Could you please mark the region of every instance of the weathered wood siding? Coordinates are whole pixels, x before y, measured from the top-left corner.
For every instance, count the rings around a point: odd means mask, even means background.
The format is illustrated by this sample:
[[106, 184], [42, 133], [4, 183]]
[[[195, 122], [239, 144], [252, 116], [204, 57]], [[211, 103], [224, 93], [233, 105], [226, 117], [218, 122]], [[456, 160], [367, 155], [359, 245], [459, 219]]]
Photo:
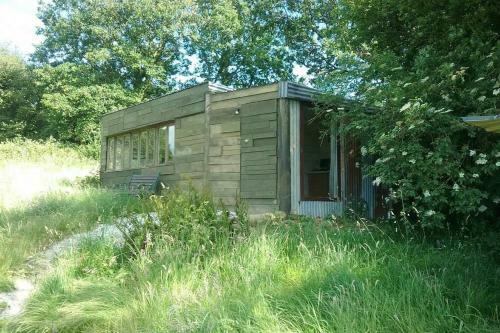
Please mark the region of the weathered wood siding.
[[278, 210], [277, 175], [277, 109], [278, 99], [270, 99], [246, 104], [241, 106], [241, 172], [240, 176], [241, 182], [241, 198], [247, 201], [250, 207], [250, 213], [257, 214]]
[[[259, 139], [259, 134], [266, 136], [265, 131], [272, 131], [268, 118], [273, 118], [276, 122], [276, 102], [278, 94], [278, 84], [245, 89], [236, 91], [212, 94], [207, 109], [210, 137], [209, 148], [207, 182], [215, 198], [221, 200], [230, 207], [234, 206], [236, 198], [240, 197], [249, 204], [250, 213], [260, 213], [265, 207], [266, 211], [276, 211], [276, 166], [274, 166], [274, 174], [268, 173], [259, 178], [275, 184], [263, 189], [265, 194], [251, 194], [252, 191], [256, 193], [262, 188], [260, 185], [252, 189], [248, 187], [254, 185], [259, 179], [250, 179], [256, 176], [247, 170], [258, 168], [258, 162], [268, 163], [268, 160], [252, 160], [256, 155], [246, 151], [242, 142], [243, 134], [257, 146], [262, 145], [263, 141]], [[247, 110], [256, 107], [266, 109], [257, 111], [257, 117], [247, 114]], [[244, 125], [256, 120], [261, 122], [248, 126]], [[258, 116], [259, 112], [263, 112], [269, 115]], [[252, 146], [245, 147], [251, 150]], [[262, 150], [262, 147], [255, 150]]]
[[[205, 110], [205, 95], [210, 89], [209, 84], [203, 84], [133, 106], [126, 109], [117, 111], [104, 115], [101, 121], [101, 180], [104, 185], [115, 185], [126, 184], [132, 174], [155, 174], [160, 173], [161, 179], [167, 186], [184, 185], [190, 182], [194, 185], [199, 187], [203, 185], [205, 145], [204, 144], [205, 122], [203, 114]], [[140, 168], [118, 171], [106, 171], [106, 137], [139, 129], [154, 125], [163, 122], [174, 122], [176, 127], [175, 140], [175, 155], [173, 160], [162, 166]]]

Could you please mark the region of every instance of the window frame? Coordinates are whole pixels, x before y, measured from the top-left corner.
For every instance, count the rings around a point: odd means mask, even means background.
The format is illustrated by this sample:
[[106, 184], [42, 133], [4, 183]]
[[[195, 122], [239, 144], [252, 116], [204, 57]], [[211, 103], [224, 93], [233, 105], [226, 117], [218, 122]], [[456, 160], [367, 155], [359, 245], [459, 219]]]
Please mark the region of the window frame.
[[[106, 163], [105, 172], [111, 172], [150, 168], [165, 166], [173, 163], [175, 154], [175, 133], [176, 121], [168, 121], [132, 130], [111, 135], [106, 137]], [[165, 127], [165, 162], [160, 164], [160, 128]], [[121, 161], [120, 160], [121, 168], [117, 170], [116, 163], [116, 146], [117, 138], [120, 138], [122, 142]], [[170, 128], [174, 127], [174, 140], [173, 144], [174, 150], [170, 155]], [[145, 158], [141, 162], [141, 151], [143, 144], [141, 139], [144, 133], [145, 137], [145, 152]], [[123, 152], [125, 146], [124, 142], [127, 137], [129, 141], [128, 148], [128, 153]], [[137, 148], [137, 159], [134, 163], [134, 148]], [[150, 157], [150, 147], [153, 147], [153, 151], [152, 160]], [[150, 135], [153, 135], [153, 144], [150, 146]], [[128, 162], [124, 161], [125, 156], [128, 156]], [[134, 138], [137, 138], [136, 146], [134, 143]], [[109, 161], [112, 155], [113, 160]], [[110, 146], [113, 151], [110, 151]]]

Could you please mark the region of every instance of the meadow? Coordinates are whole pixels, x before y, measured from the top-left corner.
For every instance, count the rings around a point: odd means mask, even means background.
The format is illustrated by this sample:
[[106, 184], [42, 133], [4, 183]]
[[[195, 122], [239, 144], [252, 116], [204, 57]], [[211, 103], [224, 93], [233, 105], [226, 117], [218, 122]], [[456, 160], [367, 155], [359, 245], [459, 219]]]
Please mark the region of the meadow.
[[[172, 189], [159, 196], [140, 200], [98, 187], [93, 174], [97, 163], [75, 150], [52, 143], [11, 144], [0, 144], [0, 174], [3, 178], [0, 210], [0, 290], [8, 290], [16, 276], [34, 276], [36, 287], [23, 312], [17, 317], [0, 321], [0, 332], [329, 332], [497, 332], [500, 328], [500, 270], [498, 254], [481, 238], [446, 237], [437, 242], [415, 234], [397, 231], [383, 222], [373, 222], [360, 218], [334, 218], [316, 219], [294, 216], [286, 218], [272, 214], [260, 221], [249, 221], [243, 201], [237, 209], [238, 219], [230, 219], [226, 211], [207, 194], [188, 189]], [[37, 272], [30, 260], [49, 245], [75, 233], [93, 229], [99, 224], [114, 224], [118, 216], [126, 216], [136, 228], [124, 230], [125, 244], [117, 244], [104, 237], [84, 241], [77, 247], [60, 255], [49, 271]], [[15, 172], [17, 163], [25, 170], [39, 170], [37, 188], [25, 193], [17, 187], [24, 174]], [[133, 213], [158, 212], [158, 221], [149, 219], [142, 223], [135, 221]]]

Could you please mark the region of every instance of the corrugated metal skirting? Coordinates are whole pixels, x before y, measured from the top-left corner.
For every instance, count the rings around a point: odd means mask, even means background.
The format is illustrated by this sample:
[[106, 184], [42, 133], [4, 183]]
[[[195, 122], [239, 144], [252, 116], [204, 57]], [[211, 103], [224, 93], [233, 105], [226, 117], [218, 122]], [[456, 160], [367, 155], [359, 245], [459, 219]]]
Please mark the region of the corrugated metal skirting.
[[342, 202], [338, 201], [299, 201], [299, 208], [298, 212], [300, 215], [304, 215], [323, 218], [333, 214], [334, 215], [341, 215], [343, 211], [343, 207]]

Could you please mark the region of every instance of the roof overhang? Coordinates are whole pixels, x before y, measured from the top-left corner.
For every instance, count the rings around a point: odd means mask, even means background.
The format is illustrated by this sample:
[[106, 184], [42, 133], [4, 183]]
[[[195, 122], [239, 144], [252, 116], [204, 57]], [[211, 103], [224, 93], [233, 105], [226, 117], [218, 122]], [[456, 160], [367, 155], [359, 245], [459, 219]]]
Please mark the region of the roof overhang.
[[462, 117], [462, 120], [467, 123], [474, 126], [480, 127], [486, 130], [487, 131], [495, 133], [500, 133], [500, 115], [490, 115], [486, 116], [472, 116]]

